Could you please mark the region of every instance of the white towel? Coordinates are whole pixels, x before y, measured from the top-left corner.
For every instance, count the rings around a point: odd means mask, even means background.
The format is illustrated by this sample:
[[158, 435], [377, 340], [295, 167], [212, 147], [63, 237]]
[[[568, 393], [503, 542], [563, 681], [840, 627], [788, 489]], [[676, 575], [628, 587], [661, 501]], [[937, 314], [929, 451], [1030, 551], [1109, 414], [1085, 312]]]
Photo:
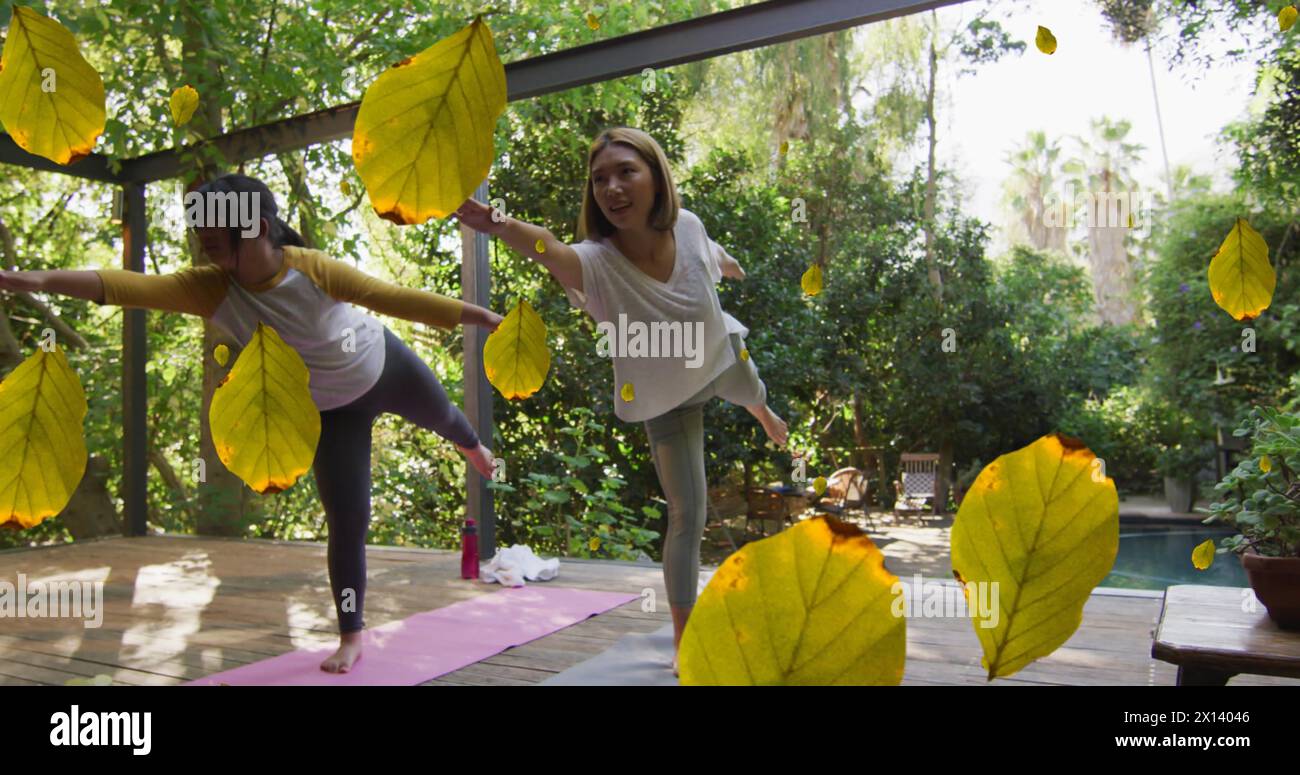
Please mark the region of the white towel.
[[555, 578], [558, 574], [560, 565], [558, 557], [544, 560], [536, 555], [531, 548], [525, 545], [516, 544], [506, 549], [499, 549], [490, 561], [481, 565], [479, 578], [486, 583], [496, 582], [508, 587], [521, 587], [525, 585], [525, 579], [531, 581], [546, 581]]

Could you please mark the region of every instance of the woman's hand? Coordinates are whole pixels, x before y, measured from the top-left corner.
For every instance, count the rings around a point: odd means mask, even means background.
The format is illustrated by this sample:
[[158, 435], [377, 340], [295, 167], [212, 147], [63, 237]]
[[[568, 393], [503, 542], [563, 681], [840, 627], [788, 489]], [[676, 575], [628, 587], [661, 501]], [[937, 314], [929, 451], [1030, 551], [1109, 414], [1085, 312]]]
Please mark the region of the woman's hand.
[[476, 305], [465, 303], [462, 310], [461, 321], [463, 325], [474, 325], [495, 332], [503, 320], [503, 317], [488, 309]]
[[494, 333], [503, 321], [503, 316], [489, 310], [484, 310], [484, 320], [478, 323], [478, 325]]
[[[501, 233], [506, 228], [506, 218], [504, 214], [470, 197], [453, 214], [460, 222], [479, 232], [496, 235]], [[496, 219], [492, 218], [496, 212]]]
[[34, 276], [30, 273], [18, 271], [0, 271], [0, 289], [17, 292], [24, 291], [30, 292], [43, 290], [44, 284], [40, 278]]
[[746, 273], [737, 261], [729, 255], [724, 255], [721, 264], [721, 272], [723, 276], [738, 280], [742, 280], [746, 277]]

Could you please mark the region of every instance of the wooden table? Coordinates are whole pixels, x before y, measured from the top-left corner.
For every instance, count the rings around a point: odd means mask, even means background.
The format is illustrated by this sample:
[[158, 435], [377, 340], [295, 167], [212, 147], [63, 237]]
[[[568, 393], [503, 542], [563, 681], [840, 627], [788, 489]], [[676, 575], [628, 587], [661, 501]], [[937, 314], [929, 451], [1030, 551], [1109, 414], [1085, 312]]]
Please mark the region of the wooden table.
[[1233, 675], [1252, 674], [1300, 678], [1300, 632], [1282, 631], [1269, 618], [1266, 610], [1249, 589], [1196, 585], [1178, 585], [1167, 588], [1155, 634], [1151, 653], [1154, 658], [1178, 665], [1177, 685], [1225, 685]]

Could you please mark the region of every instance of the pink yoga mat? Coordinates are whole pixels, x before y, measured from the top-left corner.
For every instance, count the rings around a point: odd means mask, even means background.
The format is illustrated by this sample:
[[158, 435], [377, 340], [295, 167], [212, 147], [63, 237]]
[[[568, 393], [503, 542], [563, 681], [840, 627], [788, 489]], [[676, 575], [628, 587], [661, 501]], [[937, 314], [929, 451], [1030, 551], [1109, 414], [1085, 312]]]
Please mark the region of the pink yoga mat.
[[295, 651], [191, 681], [190, 685], [416, 685], [490, 657], [510, 647], [520, 645], [636, 599], [637, 595], [535, 585], [518, 588], [509, 588], [364, 631], [362, 656], [347, 674], [324, 673], [318, 666], [337, 646]]

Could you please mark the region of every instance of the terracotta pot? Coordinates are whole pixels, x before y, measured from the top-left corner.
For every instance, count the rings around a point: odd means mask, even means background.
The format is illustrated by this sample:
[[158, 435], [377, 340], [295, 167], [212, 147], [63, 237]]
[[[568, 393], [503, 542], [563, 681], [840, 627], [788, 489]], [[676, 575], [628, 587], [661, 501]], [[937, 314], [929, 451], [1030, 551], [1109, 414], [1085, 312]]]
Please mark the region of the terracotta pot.
[[1266, 608], [1271, 619], [1282, 629], [1300, 630], [1300, 557], [1269, 557], [1260, 555], [1249, 547], [1242, 556], [1242, 563], [1256, 597]]

